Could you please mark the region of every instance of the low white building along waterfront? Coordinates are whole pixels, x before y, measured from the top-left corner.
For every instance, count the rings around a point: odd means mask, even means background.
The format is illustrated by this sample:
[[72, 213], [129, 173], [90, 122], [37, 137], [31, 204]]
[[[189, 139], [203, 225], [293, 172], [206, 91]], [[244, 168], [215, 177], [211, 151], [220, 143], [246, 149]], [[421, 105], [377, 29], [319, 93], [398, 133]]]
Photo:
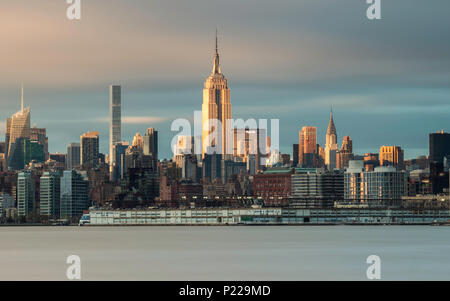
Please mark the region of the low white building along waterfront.
[[[378, 209], [365, 208], [362, 204], [359, 208], [349, 207], [322, 209], [257, 208], [227, 209], [214, 208], [208, 209], [171, 209], [125, 210], [110, 210], [94, 209], [90, 210], [90, 225], [104, 226], [109, 225], [113, 226], [140, 225], [277, 225], [340, 224], [422, 224], [445, 223], [450, 222], [450, 210], [446, 209], [438, 210]], [[86, 220], [86, 214], [83, 219]]]

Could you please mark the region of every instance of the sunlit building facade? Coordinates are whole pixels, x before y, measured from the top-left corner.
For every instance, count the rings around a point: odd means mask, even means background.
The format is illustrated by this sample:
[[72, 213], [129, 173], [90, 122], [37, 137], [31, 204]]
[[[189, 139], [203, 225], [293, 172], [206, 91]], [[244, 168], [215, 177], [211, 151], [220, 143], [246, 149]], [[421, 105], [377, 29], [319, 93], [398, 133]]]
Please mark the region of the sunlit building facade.
[[404, 151], [398, 146], [384, 146], [380, 147], [380, 152], [379, 157], [381, 166], [393, 166], [397, 168], [399, 170], [403, 170], [404, 162]]
[[[230, 91], [227, 80], [221, 71], [217, 41], [217, 36], [216, 38], [216, 46], [212, 73], [205, 81], [203, 93], [202, 116], [202, 156], [204, 157], [208, 149], [214, 150], [218, 153], [222, 154], [226, 154], [227, 146], [227, 129], [228, 122], [232, 117], [230, 97]], [[217, 125], [215, 121], [219, 121], [221, 124], [221, 130], [218, 123]]]
[[299, 151], [298, 158], [298, 162], [299, 166], [306, 167], [317, 167], [317, 128], [312, 126], [304, 126], [299, 133], [299, 145], [298, 147]]

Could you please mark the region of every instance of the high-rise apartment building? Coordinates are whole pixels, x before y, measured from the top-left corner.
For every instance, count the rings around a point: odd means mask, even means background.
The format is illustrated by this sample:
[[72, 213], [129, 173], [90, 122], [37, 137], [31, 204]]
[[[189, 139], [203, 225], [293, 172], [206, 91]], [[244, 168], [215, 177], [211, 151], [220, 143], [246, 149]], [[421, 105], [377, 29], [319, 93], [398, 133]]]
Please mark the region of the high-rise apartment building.
[[111, 85], [109, 90], [110, 94], [110, 165], [113, 166], [115, 159], [113, 152], [113, 146], [118, 142], [122, 141], [121, 134], [121, 86], [117, 85]]
[[383, 166], [393, 166], [397, 168], [399, 170], [403, 170], [404, 160], [404, 151], [398, 146], [384, 146], [380, 147], [380, 152], [379, 156], [380, 160], [380, 165]]
[[83, 168], [96, 167], [99, 161], [99, 132], [88, 132], [83, 134], [80, 138], [80, 162]]
[[[221, 71], [218, 49], [217, 36], [216, 37], [216, 46], [212, 73], [205, 81], [203, 93], [202, 116], [202, 156], [204, 157], [210, 147], [218, 153], [225, 155], [226, 154], [228, 133], [228, 122], [232, 117], [230, 98], [230, 91], [227, 80]], [[215, 121], [219, 121], [221, 124], [221, 130], [219, 126]]]
[[25, 217], [34, 212], [35, 208], [35, 185], [32, 173], [29, 171], [25, 171], [18, 174], [17, 185], [17, 199], [18, 217]]
[[68, 171], [69, 170], [76, 169], [80, 167], [80, 143], [70, 143], [67, 147], [67, 158], [66, 163]]
[[89, 209], [89, 202], [88, 193], [89, 183], [87, 179], [80, 173], [74, 170], [69, 171], [64, 171], [61, 179], [61, 183], [60, 210], [60, 214], [61, 218], [69, 219], [75, 217], [79, 217], [82, 215], [83, 211]]
[[40, 215], [55, 219], [59, 218], [60, 212], [60, 177], [58, 173], [48, 172], [44, 172], [40, 179]]
[[298, 157], [299, 165], [303, 167], [316, 167], [317, 155], [317, 128], [312, 126], [305, 126], [299, 133], [299, 152]]

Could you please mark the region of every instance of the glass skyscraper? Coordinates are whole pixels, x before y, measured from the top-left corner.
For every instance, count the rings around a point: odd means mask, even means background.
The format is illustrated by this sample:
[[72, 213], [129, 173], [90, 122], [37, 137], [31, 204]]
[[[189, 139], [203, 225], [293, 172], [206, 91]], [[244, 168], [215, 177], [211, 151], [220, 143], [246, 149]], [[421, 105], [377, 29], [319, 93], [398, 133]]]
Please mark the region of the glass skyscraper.
[[115, 159], [113, 148], [114, 145], [121, 141], [121, 86], [115, 85], [111, 85], [110, 88], [110, 165], [113, 166]]

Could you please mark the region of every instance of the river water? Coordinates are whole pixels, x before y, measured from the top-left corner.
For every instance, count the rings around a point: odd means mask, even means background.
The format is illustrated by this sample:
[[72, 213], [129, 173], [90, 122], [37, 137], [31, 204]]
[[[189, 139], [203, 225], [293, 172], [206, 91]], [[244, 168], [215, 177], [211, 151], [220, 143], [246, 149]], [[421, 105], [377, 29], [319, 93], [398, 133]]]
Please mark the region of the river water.
[[366, 262], [367, 256], [376, 255], [381, 259], [381, 280], [450, 280], [450, 227], [416, 226], [310, 226], [200, 227], [0, 227], [0, 280], [67, 280], [66, 271], [70, 265], [66, 263], [67, 256], [76, 255], [81, 259], [81, 280], [300, 280], [367, 280], [366, 272], [369, 266]]

